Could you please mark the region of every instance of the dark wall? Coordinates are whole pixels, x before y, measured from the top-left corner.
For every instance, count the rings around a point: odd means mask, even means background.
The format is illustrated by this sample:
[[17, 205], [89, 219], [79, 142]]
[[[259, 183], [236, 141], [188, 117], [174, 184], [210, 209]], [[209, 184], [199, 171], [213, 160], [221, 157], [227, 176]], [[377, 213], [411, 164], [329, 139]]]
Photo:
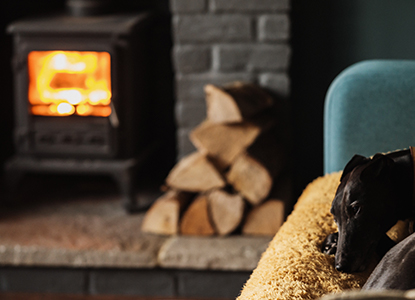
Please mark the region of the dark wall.
[[326, 0], [293, 0], [291, 17], [292, 23], [292, 42], [293, 54], [291, 71], [293, 116], [294, 121], [296, 193], [299, 194], [306, 184], [316, 177], [322, 175], [323, 169], [323, 111], [325, 94], [332, 80], [346, 67], [356, 62], [367, 59], [415, 59], [415, 1], [409, 0], [340, 0], [336, 1]]
[[340, 1], [336, 7], [338, 15], [344, 13], [340, 19], [335, 18], [333, 22], [336, 29], [334, 39], [336, 46], [335, 50], [336, 54], [332, 70], [333, 73], [339, 68], [357, 61], [367, 59], [415, 59], [415, 20], [414, 16], [415, 12], [415, 2], [410, 0], [366, 0], [364, 1], [352, 0], [350, 1]]
[[[291, 18], [292, 22], [292, 47], [293, 53], [291, 69], [292, 87], [292, 103], [294, 127], [296, 190], [298, 194], [310, 180], [322, 174], [323, 166], [323, 113], [324, 97], [330, 83], [339, 72], [352, 63], [365, 59], [378, 58], [402, 58], [411, 59], [415, 58], [415, 0], [335, 0], [292, 0]], [[12, 154], [12, 77], [10, 65], [11, 51], [11, 39], [4, 31], [7, 24], [18, 18], [43, 12], [63, 9], [65, 0], [13, 0], [15, 1], [0, 1], [0, 59], [1, 75], [0, 88], [1, 92], [0, 133], [2, 140], [0, 148], [0, 165], [3, 165], [5, 158]], [[168, 0], [119, 0], [114, 2], [117, 10], [136, 11], [144, 9], [153, 9], [161, 14], [159, 26], [155, 31], [155, 37], [168, 37], [159, 40], [160, 44], [158, 48], [163, 59], [158, 60], [159, 68], [170, 65], [169, 54], [171, 47], [169, 9]], [[167, 71], [158, 77], [158, 88], [156, 92], [173, 96], [173, 90], [170, 79], [172, 74]], [[168, 112], [170, 108], [166, 108], [165, 114], [168, 122], [173, 123]], [[170, 137], [174, 140], [174, 132]], [[171, 132], [175, 131], [172, 125]], [[160, 131], [164, 130], [162, 125]]]
[[293, 53], [291, 67], [291, 95], [293, 118], [294, 159], [295, 177], [295, 194], [299, 195], [308, 182], [322, 173], [322, 153], [323, 149], [322, 140], [323, 101], [326, 89], [330, 81], [329, 70], [331, 63], [332, 34], [331, 21], [332, 1], [318, 0], [320, 1], [293, 0], [291, 17], [292, 27], [292, 47]]

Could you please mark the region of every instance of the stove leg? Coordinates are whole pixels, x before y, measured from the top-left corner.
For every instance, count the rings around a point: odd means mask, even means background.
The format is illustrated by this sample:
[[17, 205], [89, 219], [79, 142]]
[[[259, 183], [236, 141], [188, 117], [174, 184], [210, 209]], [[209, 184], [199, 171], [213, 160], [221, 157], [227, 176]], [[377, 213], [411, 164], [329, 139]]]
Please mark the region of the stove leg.
[[127, 211], [127, 212], [131, 213], [139, 211], [140, 209], [137, 204], [136, 195], [134, 185], [134, 172], [129, 169], [128, 170], [120, 171], [113, 174], [113, 177], [117, 182], [121, 192], [123, 199], [123, 205]]

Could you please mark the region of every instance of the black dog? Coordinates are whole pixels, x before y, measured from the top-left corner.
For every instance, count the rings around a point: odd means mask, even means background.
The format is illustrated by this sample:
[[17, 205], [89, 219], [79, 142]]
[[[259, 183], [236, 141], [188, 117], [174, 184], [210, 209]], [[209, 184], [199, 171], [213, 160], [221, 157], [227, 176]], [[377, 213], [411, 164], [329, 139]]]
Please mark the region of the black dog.
[[369, 262], [369, 258], [375, 253], [376, 249], [381, 248], [380, 252], [384, 254], [393, 244], [386, 236], [386, 232], [399, 220], [404, 220], [415, 216], [413, 196], [414, 192], [414, 167], [412, 149], [397, 151], [385, 155], [377, 154], [372, 158], [367, 158], [356, 154], [346, 166], [341, 177], [341, 181], [332, 204], [331, 212], [338, 227], [338, 234], [337, 249], [335, 257], [335, 266], [337, 270], [344, 272], [359, 272], [365, 270]]
[[322, 252], [329, 255], [335, 254], [337, 250], [338, 235], [337, 231], [336, 233], [331, 234], [328, 236], [326, 238], [323, 243], [321, 248], [321, 252]]
[[415, 288], [415, 234], [412, 234], [405, 239], [390, 250], [382, 259], [371, 274], [362, 289], [364, 290], [379, 289], [407, 290]]

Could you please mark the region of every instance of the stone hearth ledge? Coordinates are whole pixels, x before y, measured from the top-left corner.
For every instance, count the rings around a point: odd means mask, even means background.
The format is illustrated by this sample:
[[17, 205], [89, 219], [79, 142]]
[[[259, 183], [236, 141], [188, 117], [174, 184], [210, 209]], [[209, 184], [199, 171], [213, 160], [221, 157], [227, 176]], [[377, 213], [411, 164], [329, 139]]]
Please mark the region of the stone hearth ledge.
[[271, 238], [267, 237], [245, 237], [235, 236], [222, 238], [186, 237], [176, 236], [178, 237], [166, 238], [164, 242], [141, 251], [104, 250], [82, 250], [58, 249], [35, 246], [5, 245], [0, 245], [0, 265], [9, 266], [69, 267], [115, 268], [154, 268], [158, 267], [166, 268], [206, 270], [252, 271], [256, 266], [262, 254], [266, 249]]
[[174, 237], [167, 240], [162, 246], [158, 256], [158, 262], [161, 267], [170, 268], [199, 269], [210, 270], [252, 271], [256, 266], [262, 254], [266, 249], [272, 238], [266, 237], [255, 237], [232, 236], [221, 238], [185, 237]]
[[115, 195], [97, 199], [79, 199], [75, 201], [59, 201], [39, 204], [22, 210], [1, 210], [0, 221], [0, 265], [7, 266], [65, 267], [82, 268], [133, 268], [137, 269], [160, 268], [236, 271], [253, 271], [272, 238], [268, 237], [231, 236], [227, 237], [199, 237], [177, 236], [170, 237], [147, 234], [140, 231], [143, 214], [128, 214], [123, 210], [121, 200]]

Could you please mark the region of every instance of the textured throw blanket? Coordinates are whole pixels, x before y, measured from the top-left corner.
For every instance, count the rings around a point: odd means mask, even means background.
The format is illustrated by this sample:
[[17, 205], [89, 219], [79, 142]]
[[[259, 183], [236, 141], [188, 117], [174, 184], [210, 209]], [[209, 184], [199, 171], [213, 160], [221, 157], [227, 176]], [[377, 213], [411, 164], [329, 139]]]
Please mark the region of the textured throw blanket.
[[238, 300], [272, 299], [315, 299], [326, 294], [338, 292], [349, 289], [357, 289], [361, 287], [377, 262], [375, 257], [371, 268], [362, 274], [346, 274], [338, 272], [334, 267], [334, 255], [329, 256], [320, 252], [321, 245], [328, 234], [336, 232], [337, 228], [329, 211], [342, 173], [338, 172], [321, 177], [309, 184], [302, 194], [290, 216], [273, 239], [244, 287]]

